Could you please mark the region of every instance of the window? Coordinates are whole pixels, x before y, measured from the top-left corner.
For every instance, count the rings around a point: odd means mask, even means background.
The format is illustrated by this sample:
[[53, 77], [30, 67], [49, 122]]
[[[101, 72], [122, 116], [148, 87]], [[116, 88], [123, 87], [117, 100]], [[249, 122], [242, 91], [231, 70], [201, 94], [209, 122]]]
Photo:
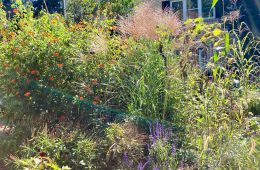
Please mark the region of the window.
[[181, 0], [177, 1], [172, 1], [171, 4], [171, 8], [175, 11], [177, 11], [181, 19], [183, 19], [184, 18], [183, 13], [183, 1]]
[[187, 0], [187, 6], [188, 18], [198, 18], [199, 16], [198, 0]]
[[215, 18], [215, 8], [211, 10], [212, 2], [213, 1], [206, 0], [202, 0], [202, 17], [205, 18]]
[[212, 0], [171, 0], [167, 1], [164, 1], [162, 2], [163, 10], [166, 6], [172, 8], [174, 12], [179, 12], [180, 18], [184, 20], [185, 20], [188, 18], [193, 18], [202, 17], [206, 19], [208, 19], [215, 18], [216, 16], [215, 12], [216, 14], [215, 8], [213, 9], [211, 9], [212, 4]]

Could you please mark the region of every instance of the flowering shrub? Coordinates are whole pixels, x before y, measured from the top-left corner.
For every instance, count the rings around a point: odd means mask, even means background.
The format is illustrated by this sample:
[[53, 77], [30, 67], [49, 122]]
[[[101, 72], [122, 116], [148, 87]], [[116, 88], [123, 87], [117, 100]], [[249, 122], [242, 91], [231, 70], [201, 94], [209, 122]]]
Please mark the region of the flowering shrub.
[[[35, 88], [34, 83], [39, 87], [46, 87], [53, 90], [57, 89], [74, 97], [77, 101], [87, 100], [94, 105], [102, 103], [99, 92], [102, 92], [102, 88], [99, 84], [106, 79], [106, 63], [115, 60], [109, 55], [105, 56], [104, 54], [114, 52], [106, 50], [112, 42], [116, 43], [116, 39], [107, 40], [110, 30], [102, 30], [84, 22], [67, 26], [62, 16], [57, 14], [52, 15], [43, 13], [39, 18], [33, 18], [33, 14], [30, 8], [26, 8], [22, 5], [17, 7], [18, 11], [14, 16], [13, 20], [8, 20], [3, 16], [1, 21], [1, 44], [0, 48], [3, 52], [0, 57], [1, 63], [1, 86], [6, 96], [12, 97], [16, 96], [16, 100], [19, 100], [32, 109], [30, 112], [34, 112], [54, 115], [58, 118], [62, 115], [66, 115], [68, 111], [73, 105], [68, 105], [67, 109], [61, 106], [68, 102], [55, 94], [50, 95], [49, 92], [43, 91], [39, 88]], [[57, 107], [59, 105], [62, 107]]]

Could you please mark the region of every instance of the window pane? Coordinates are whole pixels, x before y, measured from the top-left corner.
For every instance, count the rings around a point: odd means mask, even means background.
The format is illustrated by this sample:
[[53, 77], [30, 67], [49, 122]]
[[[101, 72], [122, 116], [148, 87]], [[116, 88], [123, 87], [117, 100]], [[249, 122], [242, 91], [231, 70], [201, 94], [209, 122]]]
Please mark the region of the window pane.
[[187, 0], [187, 8], [190, 9], [198, 8], [198, 0]]
[[181, 1], [175, 1], [177, 2], [172, 2], [172, 8], [174, 12], [178, 12], [181, 20], [182, 18], [183, 20], [183, 2]]
[[170, 1], [162, 1], [162, 9], [164, 10], [168, 8], [170, 8]]
[[188, 18], [197, 18], [198, 16], [198, 0], [187, 0], [187, 6]]
[[208, 0], [202, 0], [202, 17], [205, 18], [209, 18], [214, 16], [213, 12], [213, 8], [211, 11], [212, 1]]

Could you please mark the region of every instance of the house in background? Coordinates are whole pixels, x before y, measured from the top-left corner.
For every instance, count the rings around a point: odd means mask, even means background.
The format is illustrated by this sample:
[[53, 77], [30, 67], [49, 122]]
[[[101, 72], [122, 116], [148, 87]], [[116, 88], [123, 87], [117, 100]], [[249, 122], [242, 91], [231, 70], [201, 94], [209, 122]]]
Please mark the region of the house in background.
[[212, 4], [212, 0], [168, 0], [166, 1], [162, 1], [162, 9], [169, 8], [175, 11], [178, 11], [181, 19], [185, 20], [189, 18], [196, 18], [201, 17], [207, 19], [215, 19], [217, 16], [216, 10], [215, 8], [211, 9]]
[[181, 19], [185, 20], [189, 18], [194, 18], [201, 17], [205, 19], [205, 21], [214, 22], [219, 22], [223, 16], [228, 14], [232, 11], [240, 10], [240, 15], [239, 22], [245, 22], [248, 26], [252, 32], [253, 32], [257, 35], [260, 36], [260, 0], [219, 0], [216, 5], [213, 9], [211, 9], [212, 5], [212, 0], [162, 0], [162, 1], [161, 5], [162, 9], [169, 8], [175, 11], [178, 11]]
[[[180, 17], [183, 21], [189, 19], [197, 18], [199, 17], [204, 18], [204, 22], [222, 22], [223, 17], [230, 14], [232, 12], [239, 10], [240, 12], [237, 19], [235, 23], [236, 27], [240, 25], [240, 23], [245, 22], [249, 28], [255, 35], [260, 36], [260, 0], [219, 0], [214, 8], [212, 8], [212, 0], [162, 0], [161, 6], [163, 10], [164, 9], [168, 8], [178, 12]], [[197, 60], [198, 66], [202, 69], [204, 69], [211, 56], [213, 56], [214, 51], [213, 44], [202, 45], [194, 48], [198, 48], [194, 51], [197, 56]], [[228, 23], [224, 25], [228, 28], [227, 29], [231, 28], [231, 24]]]

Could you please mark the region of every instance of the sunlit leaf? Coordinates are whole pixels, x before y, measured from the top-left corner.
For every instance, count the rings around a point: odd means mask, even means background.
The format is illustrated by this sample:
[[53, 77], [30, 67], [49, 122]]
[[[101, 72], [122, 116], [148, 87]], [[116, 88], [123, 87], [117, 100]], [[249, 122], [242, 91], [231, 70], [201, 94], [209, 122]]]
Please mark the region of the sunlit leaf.
[[219, 0], [213, 0], [212, 3], [212, 8], [211, 6], [212, 10], [216, 5]]
[[214, 58], [213, 56], [214, 62], [217, 62], [219, 59], [219, 57], [217, 53], [214, 53]]
[[213, 35], [215, 36], [219, 36], [222, 32], [223, 31], [217, 28], [215, 30], [214, 28]]
[[228, 32], [225, 34], [225, 49], [226, 53], [229, 53], [230, 51], [230, 36]]
[[197, 18], [193, 21], [198, 22], [200, 23], [204, 21], [205, 20], [201, 17], [200, 17], [198, 18]]
[[192, 22], [194, 20], [190, 19], [188, 19], [183, 23], [186, 25]]

